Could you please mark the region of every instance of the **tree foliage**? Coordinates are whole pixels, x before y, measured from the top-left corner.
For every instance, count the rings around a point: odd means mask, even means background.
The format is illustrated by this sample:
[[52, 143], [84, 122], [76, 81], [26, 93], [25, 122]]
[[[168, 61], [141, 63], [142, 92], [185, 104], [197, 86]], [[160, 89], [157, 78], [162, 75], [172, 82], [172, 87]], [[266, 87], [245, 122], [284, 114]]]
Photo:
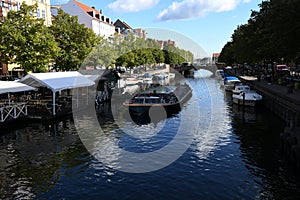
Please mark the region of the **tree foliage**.
[[267, 1], [263, 1], [259, 4], [260, 10], [258, 11], [252, 11], [250, 18], [247, 23], [238, 27], [232, 35], [232, 40], [225, 45], [222, 50], [219, 61], [231, 64], [234, 62], [241, 63], [245, 62], [252, 63], [276, 61], [277, 62], [298, 62], [300, 55], [300, 23], [299, 25], [300, 17], [300, 13], [297, 11], [300, 10], [300, 0], [288, 0], [284, 1], [280, 0], [269, 0]]
[[91, 54], [87, 58], [84, 65], [101, 66], [109, 67], [110, 66], [124, 66], [129, 68], [133, 68], [137, 66], [143, 66], [161, 63], [173, 64], [177, 63], [181, 63], [193, 59], [193, 55], [191, 52], [180, 49], [176, 47], [170, 46], [166, 46], [164, 50], [161, 50], [158, 42], [152, 39], [147, 39], [137, 38], [132, 35], [128, 35], [126, 39], [122, 40], [119, 36], [115, 35], [113, 40], [109, 42], [109, 41], [103, 39], [93, 50]]
[[48, 64], [52, 62], [56, 54], [59, 49], [55, 41], [53, 36], [49, 30], [44, 24], [44, 20], [34, 17], [36, 11], [37, 5], [29, 6], [24, 3], [22, 3], [19, 11], [10, 11], [2, 24], [0, 24], [0, 56], [1, 62], [9, 64], [14, 63], [18, 64], [26, 71], [38, 72], [45, 71]]
[[56, 41], [60, 48], [58, 55], [55, 59], [55, 68], [62, 70], [78, 70], [83, 62], [92, 50], [92, 49], [99, 41], [99, 40], [93, 31], [78, 22], [78, 16], [72, 16], [68, 14], [63, 12], [60, 8], [58, 11], [58, 15], [53, 18], [51, 29]]

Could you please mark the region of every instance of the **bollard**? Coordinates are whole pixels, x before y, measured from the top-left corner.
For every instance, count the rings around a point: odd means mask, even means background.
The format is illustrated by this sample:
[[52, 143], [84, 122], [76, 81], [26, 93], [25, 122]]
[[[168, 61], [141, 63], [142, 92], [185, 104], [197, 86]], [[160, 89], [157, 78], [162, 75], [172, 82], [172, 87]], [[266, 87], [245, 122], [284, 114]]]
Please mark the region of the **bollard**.
[[293, 93], [293, 85], [292, 84], [288, 84], [287, 87], [287, 94], [289, 94]]

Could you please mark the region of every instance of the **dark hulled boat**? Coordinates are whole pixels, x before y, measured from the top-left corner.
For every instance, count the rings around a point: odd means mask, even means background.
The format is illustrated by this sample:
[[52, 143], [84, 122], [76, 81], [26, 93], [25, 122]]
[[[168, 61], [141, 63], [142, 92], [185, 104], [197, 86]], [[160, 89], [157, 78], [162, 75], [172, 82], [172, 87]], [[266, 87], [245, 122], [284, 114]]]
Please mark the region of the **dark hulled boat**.
[[[161, 107], [163, 107], [168, 117], [172, 116], [174, 114], [178, 113], [181, 109], [182, 104], [186, 102], [192, 95], [192, 91], [188, 85], [179, 85], [173, 90], [169, 89], [171, 88], [161, 86], [144, 92], [140, 92], [133, 96], [130, 100], [122, 104], [130, 109], [128, 110], [132, 116], [148, 116], [150, 108], [157, 111]], [[159, 118], [159, 112], [157, 116]]]
[[180, 104], [178, 99], [173, 92], [165, 93], [159, 93], [154, 90], [153, 92], [142, 92], [135, 95], [131, 100], [124, 103], [123, 105], [129, 107], [130, 114], [132, 114], [138, 116], [148, 115], [149, 111], [151, 107], [163, 107], [165, 110], [168, 116], [180, 111]]

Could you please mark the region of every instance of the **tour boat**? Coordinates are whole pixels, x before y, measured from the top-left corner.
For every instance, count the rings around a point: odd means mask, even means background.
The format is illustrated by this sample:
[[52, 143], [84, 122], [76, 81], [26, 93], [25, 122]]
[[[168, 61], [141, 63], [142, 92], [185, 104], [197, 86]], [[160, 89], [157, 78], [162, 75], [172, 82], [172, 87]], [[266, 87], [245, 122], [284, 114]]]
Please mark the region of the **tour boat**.
[[182, 85], [179, 85], [173, 90], [167, 87], [163, 87], [161, 86], [153, 88], [143, 92], [139, 92], [130, 99], [130, 100], [123, 103], [124, 106], [128, 107], [131, 115], [139, 116], [148, 115], [151, 107], [163, 107], [168, 115], [166, 116], [171, 116], [172, 114], [177, 113], [181, 110], [181, 104], [185, 103], [192, 95], [192, 91], [190, 87], [186, 84]]
[[131, 100], [124, 103], [123, 105], [129, 107], [130, 114], [141, 116], [144, 115], [148, 115], [148, 113], [151, 107], [156, 106], [163, 107], [168, 115], [169, 115], [180, 110], [180, 106], [178, 98], [177, 98], [173, 92], [156, 92], [156, 90], [151, 91], [153, 92], [140, 92], [135, 95]]

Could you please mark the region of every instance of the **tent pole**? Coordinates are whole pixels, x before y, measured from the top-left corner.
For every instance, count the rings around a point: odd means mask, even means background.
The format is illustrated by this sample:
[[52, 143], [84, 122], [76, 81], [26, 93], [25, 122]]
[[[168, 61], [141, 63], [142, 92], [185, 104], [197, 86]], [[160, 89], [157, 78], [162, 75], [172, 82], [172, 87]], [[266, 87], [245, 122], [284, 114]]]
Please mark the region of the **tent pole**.
[[79, 107], [78, 104], [78, 88], [76, 88], [76, 103], [77, 109]]
[[53, 115], [56, 115], [55, 108], [55, 96], [56, 94], [55, 93], [57, 92], [53, 91], [52, 90], [53, 94], [52, 101], [53, 111]]
[[87, 93], [86, 91], [87, 95], [87, 100], [86, 105], [88, 105], [89, 99], [89, 92], [88, 87], [86, 87]]

